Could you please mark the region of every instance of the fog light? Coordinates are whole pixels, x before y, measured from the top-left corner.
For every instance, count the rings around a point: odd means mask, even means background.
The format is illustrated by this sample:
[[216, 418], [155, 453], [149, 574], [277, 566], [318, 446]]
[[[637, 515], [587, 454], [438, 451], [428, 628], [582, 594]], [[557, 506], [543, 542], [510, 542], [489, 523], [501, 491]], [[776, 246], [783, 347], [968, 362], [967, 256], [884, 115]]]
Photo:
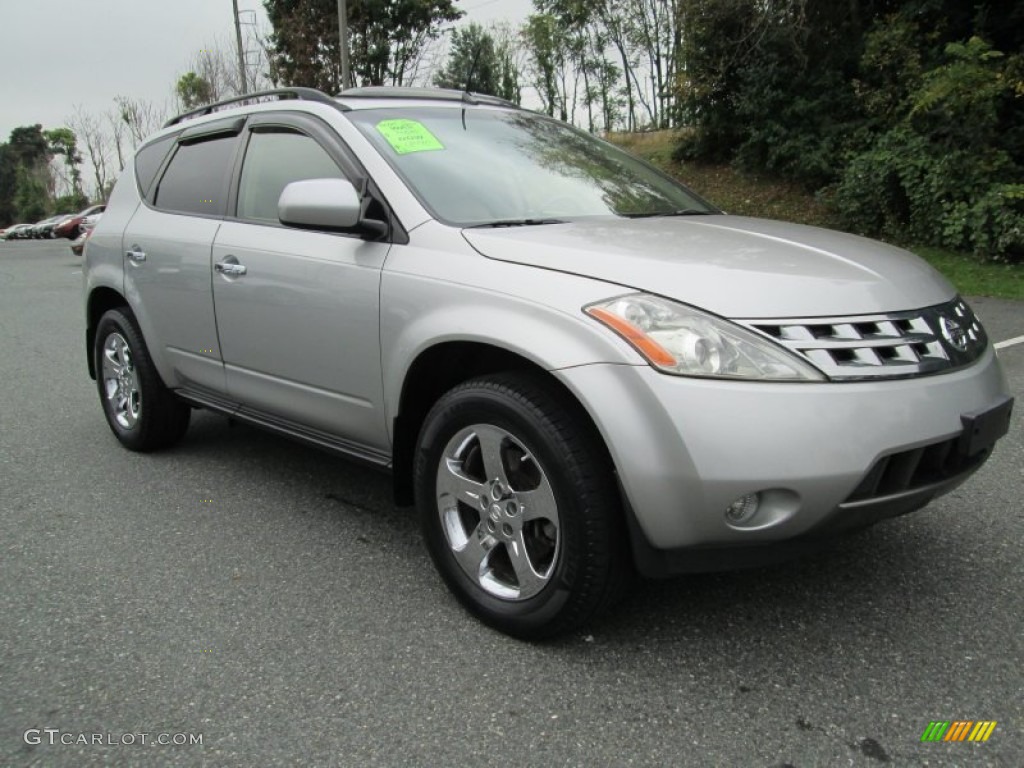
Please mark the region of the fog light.
[[751, 519], [756, 513], [759, 507], [760, 499], [760, 493], [755, 493], [742, 496], [733, 502], [725, 511], [725, 517], [728, 523], [734, 525], [745, 523]]

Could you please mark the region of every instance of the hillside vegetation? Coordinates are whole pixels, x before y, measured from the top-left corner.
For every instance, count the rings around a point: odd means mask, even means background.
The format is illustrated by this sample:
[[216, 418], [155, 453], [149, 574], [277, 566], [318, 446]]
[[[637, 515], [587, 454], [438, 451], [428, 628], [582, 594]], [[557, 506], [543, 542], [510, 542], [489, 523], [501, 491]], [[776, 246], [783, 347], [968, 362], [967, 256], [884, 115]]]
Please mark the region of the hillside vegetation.
[[[743, 172], [727, 164], [713, 164], [676, 161], [672, 154], [680, 139], [678, 132], [667, 130], [634, 134], [618, 133], [607, 136], [609, 140], [660, 168], [729, 213], [778, 219], [816, 226], [846, 229], [827, 203], [796, 183], [773, 180], [758, 174]], [[890, 241], [909, 248], [946, 275], [962, 294], [1024, 300], [1024, 266], [997, 262], [938, 247], [916, 244], [906, 238], [888, 237]]]

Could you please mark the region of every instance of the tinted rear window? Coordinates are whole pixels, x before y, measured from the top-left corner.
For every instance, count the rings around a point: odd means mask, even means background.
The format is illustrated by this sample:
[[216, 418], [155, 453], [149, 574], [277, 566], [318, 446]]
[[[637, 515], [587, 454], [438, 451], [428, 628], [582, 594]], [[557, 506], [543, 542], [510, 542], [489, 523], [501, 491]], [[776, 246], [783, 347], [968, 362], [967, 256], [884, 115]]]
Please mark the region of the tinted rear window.
[[169, 150], [173, 146], [175, 135], [171, 135], [151, 143], [140, 149], [135, 158], [135, 171], [140, 192], [143, 197], [147, 196], [150, 188], [161, 165]]
[[179, 145], [159, 183], [153, 204], [158, 208], [178, 212], [221, 216], [225, 213], [229, 174], [236, 144], [234, 135], [188, 144]]

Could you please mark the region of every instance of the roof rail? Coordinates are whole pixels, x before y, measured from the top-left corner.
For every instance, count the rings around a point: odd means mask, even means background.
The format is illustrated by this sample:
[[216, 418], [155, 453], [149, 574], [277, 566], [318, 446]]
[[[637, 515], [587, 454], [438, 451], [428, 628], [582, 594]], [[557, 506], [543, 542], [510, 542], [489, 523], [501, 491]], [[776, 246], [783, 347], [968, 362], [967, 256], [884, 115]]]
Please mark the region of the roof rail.
[[288, 100], [292, 99], [327, 103], [337, 107], [337, 102], [327, 94], [317, 89], [302, 87], [292, 87], [251, 93], [211, 103], [181, 114], [169, 120], [164, 124], [164, 128], [175, 125], [185, 120], [210, 114], [219, 108], [237, 103], [270, 97], [275, 97], [281, 100]]
[[511, 107], [517, 109], [523, 109], [519, 105], [505, 99], [487, 94], [473, 93], [453, 89], [392, 86], [368, 86], [347, 89], [338, 94], [338, 98], [388, 98], [460, 101], [472, 104], [482, 104]]

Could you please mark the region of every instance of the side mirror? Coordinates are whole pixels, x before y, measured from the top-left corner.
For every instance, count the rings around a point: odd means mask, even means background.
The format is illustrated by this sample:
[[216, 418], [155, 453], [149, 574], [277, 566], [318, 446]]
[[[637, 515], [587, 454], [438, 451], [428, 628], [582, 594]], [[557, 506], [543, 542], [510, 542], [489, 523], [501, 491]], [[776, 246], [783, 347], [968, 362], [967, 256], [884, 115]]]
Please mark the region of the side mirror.
[[350, 230], [359, 227], [361, 215], [361, 200], [353, 185], [348, 180], [329, 178], [298, 181], [289, 183], [281, 193], [278, 204], [278, 217], [283, 224], [299, 227], [341, 230]]

